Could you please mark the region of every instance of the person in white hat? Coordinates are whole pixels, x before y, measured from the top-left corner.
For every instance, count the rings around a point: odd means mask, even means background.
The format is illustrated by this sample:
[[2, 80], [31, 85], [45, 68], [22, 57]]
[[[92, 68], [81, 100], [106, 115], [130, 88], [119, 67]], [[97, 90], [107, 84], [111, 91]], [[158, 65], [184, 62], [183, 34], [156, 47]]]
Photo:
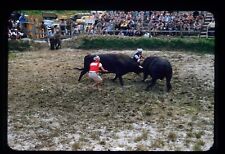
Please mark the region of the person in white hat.
[[[140, 65], [142, 60], [145, 58], [143, 57], [142, 54], [143, 49], [141, 48], [137, 48], [137, 49], [132, 58]], [[140, 66], [141, 68], [143, 67], [141, 66]]]
[[89, 73], [88, 74], [89, 78], [93, 79], [95, 82], [94, 86], [93, 84], [94, 88], [96, 85], [99, 90], [99, 87], [100, 83], [102, 83], [102, 79], [99, 74], [100, 70], [100, 69], [104, 72], [108, 72], [108, 70], [105, 70], [100, 62], [100, 57], [98, 55], [93, 58], [94, 59], [94, 63], [93, 61], [90, 65]]

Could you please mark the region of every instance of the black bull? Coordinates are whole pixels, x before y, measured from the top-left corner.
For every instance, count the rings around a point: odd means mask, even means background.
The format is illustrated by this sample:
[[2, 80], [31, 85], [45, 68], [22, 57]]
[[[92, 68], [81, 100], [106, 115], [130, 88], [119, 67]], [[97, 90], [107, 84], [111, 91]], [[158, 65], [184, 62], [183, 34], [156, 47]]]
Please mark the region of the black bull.
[[[116, 74], [113, 80], [114, 82], [118, 77], [121, 85], [122, 86], [124, 85], [123, 81], [122, 76], [130, 72], [133, 72], [138, 74], [143, 71], [142, 70], [139, 66], [137, 62], [135, 62], [132, 58], [127, 55], [121, 54], [99, 54], [98, 56], [100, 57], [100, 61], [105, 69], [109, 71], [108, 73], [114, 73]], [[94, 61], [93, 58], [96, 56], [94, 55], [86, 55], [84, 58], [84, 66], [82, 69], [78, 68], [76, 68], [74, 69], [82, 70], [79, 77], [78, 81], [80, 81], [83, 75], [87, 73], [89, 70], [90, 63]]]
[[164, 80], [162, 79], [166, 78], [167, 91], [170, 91], [172, 87], [170, 83], [172, 76], [172, 67], [170, 63], [167, 59], [164, 59], [160, 57], [154, 56], [150, 56], [152, 57], [147, 57], [143, 62], [142, 64], [144, 76], [143, 79], [144, 82], [148, 75], [150, 75], [152, 79], [146, 89], [147, 90], [153, 86], [154, 86], [157, 80], [157, 79]]

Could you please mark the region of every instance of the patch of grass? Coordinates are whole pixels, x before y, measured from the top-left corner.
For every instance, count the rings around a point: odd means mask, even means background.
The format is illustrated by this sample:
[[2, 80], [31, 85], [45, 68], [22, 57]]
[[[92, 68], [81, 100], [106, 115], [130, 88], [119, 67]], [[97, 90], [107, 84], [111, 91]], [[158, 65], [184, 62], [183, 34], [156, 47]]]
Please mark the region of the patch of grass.
[[134, 128], [135, 127], [131, 124], [130, 123], [127, 127], [128, 130], [133, 130]]
[[73, 151], [77, 151], [77, 150], [81, 149], [81, 143], [77, 142], [75, 143], [73, 143], [72, 148]]
[[120, 138], [121, 137], [115, 134], [111, 137], [116, 140]]
[[97, 117], [96, 120], [97, 123], [101, 123], [101, 122], [105, 121], [104, 117], [100, 116], [102, 117]]
[[175, 147], [175, 151], [181, 151], [183, 149], [180, 147]]
[[189, 132], [185, 135], [188, 135], [186, 136], [190, 138], [194, 137], [194, 134], [191, 132]]
[[206, 145], [205, 144], [205, 142], [201, 140], [198, 140], [197, 143], [198, 144], [202, 146]]
[[177, 128], [182, 129], [184, 128], [184, 125], [180, 124], [177, 126]]
[[142, 136], [138, 136], [133, 140], [136, 142], [138, 142], [142, 140]]
[[195, 136], [197, 139], [202, 138], [200, 137], [206, 133], [203, 131], [198, 131], [200, 132], [195, 132]]
[[153, 148], [161, 148], [165, 145], [163, 140], [159, 138], [155, 140], [151, 146]]
[[106, 117], [110, 116], [110, 113], [105, 113], [102, 115]]
[[194, 115], [193, 115], [191, 119], [192, 121], [196, 121], [198, 118], [198, 116]]
[[95, 131], [94, 133], [93, 131], [90, 137], [95, 140], [99, 140], [100, 138], [100, 133]]
[[164, 115], [160, 115], [159, 118], [160, 121], [164, 121], [165, 117]]
[[138, 142], [142, 140], [147, 140], [148, 136], [148, 133], [145, 129], [143, 130], [141, 135], [136, 137], [134, 140], [136, 142]]
[[26, 41], [18, 40], [9, 40], [8, 43], [8, 50], [11, 51], [22, 51], [29, 50], [31, 47], [30, 42]]
[[168, 140], [174, 142], [176, 141], [177, 137], [177, 135], [175, 133], [171, 132], [168, 134]]
[[196, 151], [202, 151], [202, 145], [203, 147], [205, 143], [204, 142], [200, 140], [201, 141], [197, 141], [195, 145], [194, 143], [193, 150]]
[[88, 142], [89, 140], [87, 138], [86, 139], [84, 135], [80, 135], [79, 141], [84, 142]]
[[173, 113], [170, 111], [168, 111], [167, 114], [169, 116], [173, 116]]
[[148, 151], [148, 149], [145, 145], [141, 144], [139, 144], [137, 145], [135, 150], [140, 151]]
[[151, 110], [147, 109], [145, 109], [144, 114], [144, 115], [149, 116], [153, 115], [152, 114]]
[[16, 55], [16, 53], [10, 52], [8, 56], [9, 61], [10, 60], [14, 60], [17, 56]]
[[99, 144], [104, 145], [106, 145], [106, 141], [103, 140], [99, 142]]
[[193, 107], [189, 107], [189, 105], [186, 110], [187, 115], [188, 114], [192, 114], [192, 115], [196, 113], [197, 111], [197, 109]]
[[59, 132], [58, 131], [54, 131], [50, 134], [51, 138], [56, 137], [57, 137], [59, 136]]
[[190, 139], [186, 139], [184, 145], [189, 148], [190, 146], [191, 139], [190, 141]]
[[[160, 38], [154, 38], [148, 39], [150, 38], [136, 37], [132, 37], [110, 36], [91, 36], [84, 35], [71, 42], [80, 42], [80, 44], [75, 46], [77, 47], [75, 48], [90, 49], [110, 49], [117, 50], [128, 49], [135, 50], [137, 46], [140, 46], [146, 50], [146, 49], [151, 50], [165, 50], [170, 51], [174, 50], [185, 51], [190, 51], [200, 53], [214, 53], [214, 48], [215, 44], [214, 39], [200, 38], [172, 38], [168, 39]], [[76, 41], [79, 40], [81, 41]]]
[[187, 126], [188, 125], [190, 127], [194, 126], [193, 125], [193, 123], [192, 122], [188, 122]]
[[126, 149], [126, 151], [133, 151], [133, 148], [129, 146], [127, 146]]

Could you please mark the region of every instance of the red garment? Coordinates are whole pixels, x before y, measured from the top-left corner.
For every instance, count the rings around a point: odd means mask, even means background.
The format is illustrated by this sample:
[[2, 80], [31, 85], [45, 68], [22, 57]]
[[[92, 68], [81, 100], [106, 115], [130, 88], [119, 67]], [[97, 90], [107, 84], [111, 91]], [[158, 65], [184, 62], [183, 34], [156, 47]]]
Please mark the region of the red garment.
[[90, 70], [88, 71], [93, 71], [97, 73], [99, 72], [99, 64], [101, 63], [97, 62], [92, 62], [90, 65]]

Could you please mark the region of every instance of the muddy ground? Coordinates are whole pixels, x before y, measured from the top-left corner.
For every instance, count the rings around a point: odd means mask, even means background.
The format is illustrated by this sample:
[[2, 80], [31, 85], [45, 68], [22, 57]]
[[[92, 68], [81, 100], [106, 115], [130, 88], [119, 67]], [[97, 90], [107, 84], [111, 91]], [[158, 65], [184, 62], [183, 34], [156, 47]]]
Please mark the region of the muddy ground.
[[[77, 81], [80, 73], [78, 70], [74, 70], [73, 67], [83, 67], [83, 57], [92, 51], [69, 49], [62, 49], [55, 51], [51, 51], [46, 48], [39, 51], [31, 51], [10, 54], [8, 68], [8, 144], [12, 149], [19, 150], [64, 150], [68, 151], [75, 150], [124, 150], [131, 151], [135, 150], [162, 151], [172, 151], [177, 150], [186, 151], [207, 150], [213, 145], [214, 129], [214, 55], [202, 55], [182, 52], [144, 51], [144, 56], [157, 55], [169, 59], [173, 67], [173, 77], [171, 83], [173, 88], [171, 92], [167, 93], [165, 89], [165, 80], [159, 81], [151, 91], [145, 91], [146, 84], [139, 81], [143, 78], [133, 73], [129, 73], [123, 77], [125, 86], [121, 88], [117, 80], [114, 84], [111, 80], [115, 74], [108, 74], [102, 75], [105, 80], [102, 86], [102, 90], [98, 91], [91, 88], [93, 81], [84, 76], [80, 82]], [[133, 51], [124, 50], [122, 51], [111, 51], [97, 50], [93, 53], [117, 52], [131, 55]]]

